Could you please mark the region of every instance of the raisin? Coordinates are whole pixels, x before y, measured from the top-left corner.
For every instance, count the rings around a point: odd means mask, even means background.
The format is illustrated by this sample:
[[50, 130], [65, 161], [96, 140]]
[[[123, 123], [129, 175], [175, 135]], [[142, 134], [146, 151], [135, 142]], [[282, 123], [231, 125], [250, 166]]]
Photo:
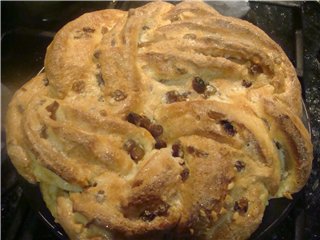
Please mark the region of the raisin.
[[79, 34], [75, 36], [74, 35], [74, 39], [81, 39], [83, 35], [81, 34]]
[[111, 94], [111, 96], [115, 101], [121, 101], [127, 98], [127, 96], [124, 92], [120, 90], [117, 90], [115, 91]]
[[179, 142], [177, 142], [173, 144], [172, 147], [172, 156], [174, 157], [178, 157], [183, 158], [184, 156], [184, 154], [181, 143]]
[[220, 123], [223, 127], [223, 128], [227, 134], [231, 135], [229, 136], [234, 136], [236, 133], [236, 131], [232, 124], [230, 122], [226, 120], [221, 120]]
[[166, 101], [167, 103], [171, 103], [178, 102], [179, 100], [179, 93], [177, 91], [173, 90], [174, 91], [170, 91], [166, 93]]
[[243, 87], [248, 88], [252, 86], [252, 82], [251, 82], [247, 80], [242, 80], [242, 85]]
[[189, 176], [190, 171], [189, 170], [189, 169], [185, 167], [180, 174], [181, 178], [181, 179], [183, 182], [186, 181]]
[[195, 77], [192, 82], [192, 86], [195, 91], [200, 94], [205, 92], [206, 88], [206, 83], [199, 77]]
[[127, 117], [127, 121], [137, 126], [142, 127], [148, 130], [149, 130], [152, 123], [151, 122], [146, 116], [142, 116], [133, 112], [130, 112]]
[[[127, 121], [139, 127], [140, 127], [144, 128], [150, 132], [152, 136], [156, 139], [161, 136], [163, 132], [163, 128], [161, 125], [152, 123], [150, 119], [145, 116], [132, 112], [130, 112], [127, 117]], [[159, 147], [163, 145], [163, 141], [162, 143], [159, 142], [157, 146]]]
[[88, 27], [84, 27], [82, 28], [83, 32], [90, 33], [96, 32], [95, 31], [95, 29], [93, 28]]
[[142, 28], [143, 30], [147, 30], [151, 28], [147, 26], [143, 26]]
[[245, 163], [241, 161], [236, 161], [234, 167], [235, 165], [236, 170], [239, 172], [241, 172], [245, 167]]
[[43, 125], [40, 131], [40, 138], [47, 139], [48, 137], [47, 130], [47, 126], [45, 125]]
[[137, 145], [135, 141], [131, 139], [128, 140], [124, 143], [123, 148], [129, 153], [131, 152], [133, 148]]
[[149, 130], [152, 123], [151, 124], [150, 118], [149, 120], [146, 116], [142, 116], [140, 124], [140, 126], [148, 130]]
[[177, 91], [176, 90], [172, 90], [172, 91], [167, 92], [165, 96], [166, 100], [166, 103], [170, 104], [171, 103], [185, 101], [187, 100], [189, 94], [188, 92], [186, 93], [181, 94]]
[[245, 198], [241, 198], [240, 200], [235, 202], [234, 208], [234, 212], [235, 211], [239, 212], [239, 214], [243, 214], [247, 212], [248, 208], [248, 200]]
[[135, 140], [130, 139], [126, 141], [123, 146], [124, 150], [125, 150], [129, 153], [131, 158], [136, 161], [141, 160], [143, 157], [145, 153], [143, 148], [134, 141]]
[[130, 152], [130, 154], [131, 158], [135, 161], [137, 161], [141, 160], [144, 156], [145, 152], [143, 148], [141, 146], [137, 145], [135, 146], [134, 146]]
[[54, 101], [54, 102], [46, 107], [46, 109], [50, 114], [50, 118], [54, 120], [56, 120], [56, 112], [59, 106], [59, 103], [56, 101]]
[[134, 124], [135, 125], [140, 125], [140, 123], [142, 119], [142, 117], [140, 115], [133, 112], [130, 112], [127, 117], [127, 121], [130, 123]]
[[159, 139], [156, 139], [155, 148], [157, 149], [166, 148], [167, 147], [167, 143], [163, 140]]
[[250, 74], [255, 75], [263, 73], [263, 70], [261, 66], [257, 64], [254, 64], [250, 66], [249, 71]]
[[77, 93], [82, 93], [84, 91], [85, 87], [85, 82], [83, 81], [78, 81], [74, 82], [72, 86], [72, 90]]
[[96, 78], [97, 80], [98, 86], [104, 86], [105, 84], [105, 82], [103, 78], [101, 73], [97, 74], [96, 73]]
[[148, 130], [149, 130], [153, 137], [156, 138], [162, 135], [163, 131], [163, 127], [161, 125], [155, 124], [151, 124]]

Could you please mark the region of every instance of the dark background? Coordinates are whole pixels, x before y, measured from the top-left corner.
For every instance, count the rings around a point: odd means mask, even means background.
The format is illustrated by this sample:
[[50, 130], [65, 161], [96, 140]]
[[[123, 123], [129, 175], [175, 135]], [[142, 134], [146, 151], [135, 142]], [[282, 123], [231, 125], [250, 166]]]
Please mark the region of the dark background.
[[[56, 31], [60, 29], [64, 24], [86, 12], [107, 8], [118, 8], [126, 10], [130, 7], [142, 5], [140, 2], [16, 2], [1, 2], [1, 77], [2, 87], [1, 91], [2, 129], [1, 134], [2, 138], [1, 147], [1, 177], [2, 183], [1, 196], [1, 237], [6, 240], [15, 239], [34, 240], [57, 239], [47, 225], [30, 206], [23, 194], [23, 189], [19, 183], [17, 175], [6, 154], [5, 148], [4, 119], [7, 105], [14, 91], [33, 76], [42, 68], [46, 49]], [[313, 168], [309, 182], [294, 206], [287, 215], [264, 239], [309, 239], [313, 240], [320, 239], [320, 189], [319, 185], [320, 173], [320, 57], [320, 4], [316, 2], [290, 2], [285, 6], [273, 3], [263, 2], [265, 3], [249, 2], [250, 9], [242, 18], [247, 20], [260, 27], [283, 48], [295, 66], [297, 62], [296, 53], [296, 43], [295, 32], [301, 30], [303, 34], [303, 50], [302, 54], [303, 64], [303, 71], [300, 75], [300, 80], [303, 87], [303, 94], [311, 122], [311, 130], [314, 146], [314, 157]]]

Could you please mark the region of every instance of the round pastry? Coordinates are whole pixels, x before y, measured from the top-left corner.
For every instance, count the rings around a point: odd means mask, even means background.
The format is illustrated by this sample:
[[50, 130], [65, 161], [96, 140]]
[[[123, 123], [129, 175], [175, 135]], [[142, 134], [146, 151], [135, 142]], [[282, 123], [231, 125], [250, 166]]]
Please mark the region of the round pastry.
[[71, 239], [247, 239], [261, 222], [268, 199], [284, 196], [288, 198], [303, 187], [309, 177], [312, 160], [312, 146], [309, 135], [301, 120], [301, 89], [293, 67], [281, 48], [261, 30], [246, 21], [223, 16], [203, 2], [185, 2], [174, 5], [163, 2], [154, 2], [130, 11], [106, 10], [88, 13], [69, 23], [58, 32], [47, 50], [45, 61], [45, 71], [32, 79], [17, 91], [10, 104], [7, 116], [7, 138], [8, 152], [19, 173], [31, 183], [39, 183], [45, 201], [56, 221], [61, 224]]

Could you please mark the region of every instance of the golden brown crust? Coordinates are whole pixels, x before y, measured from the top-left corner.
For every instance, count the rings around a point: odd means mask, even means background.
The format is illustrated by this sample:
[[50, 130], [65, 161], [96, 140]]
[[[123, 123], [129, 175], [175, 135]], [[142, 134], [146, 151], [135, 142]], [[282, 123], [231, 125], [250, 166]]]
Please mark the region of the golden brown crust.
[[16, 92], [11, 101], [7, 113], [6, 120], [8, 124], [6, 129], [7, 133], [7, 139], [6, 137], [8, 153], [14, 165], [17, 169], [19, 173], [29, 181], [35, 184], [35, 178], [32, 172], [32, 160], [28, 148], [25, 144], [25, 133], [22, 124], [23, 124], [22, 119], [25, 114], [28, 107], [29, 102], [31, 102], [34, 97], [40, 93], [45, 95], [47, 92], [44, 82], [46, 78], [45, 74], [40, 74], [28, 82]]
[[312, 155], [313, 149], [309, 133], [305, 128], [299, 117], [293, 114], [278, 100], [274, 98], [274, 101], [265, 100], [263, 106], [267, 114], [274, 118], [270, 127], [271, 135], [279, 152], [284, 155], [285, 161], [282, 171], [282, 184], [277, 195], [280, 196], [286, 193], [290, 194], [299, 191], [305, 184], [311, 171], [312, 163]]
[[46, 73], [50, 81], [50, 89], [56, 97], [64, 98], [70, 90], [75, 82], [83, 81], [88, 85], [90, 85], [90, 75], [94, 75], [96, 71], [96, 66], [93, 62], [93, 54], [97, 45], [99, 44], [104, 34], [106, 34], [116, 24], [118, 20], [122, 18], [125, 12], [118, 10], [104, 10], [91, 13], [87, 13], [64, 26], [56, 35], [53, 41], [48, 47], [45, 62]]
[[19, 173], [32, 183], [41, 182], [42, 190], [48, 206], [71, 239], [165, 239], [169, 238], [222, 239], [247, 239], [261, 222], [269, 198], [289, 196], [303, 187], [310, 173], [312, 158], [312, 146], [309, 135], [300, 119], [301, 113], [300, 85], [290, 62], [279, 46], [262, 31], [251, 24], [241, 20], [223, 16], [202, 2], [185, 2], [174, 5], [163, 2], [155, 2], [127, 12], [115, 10], [105, 10], [86, 14], [69, 23], [59, 31], [48, 48], [45, 63], [45, 73], [38, 75], [17, 92], [10, 104], [7, 116], [8, 152]]

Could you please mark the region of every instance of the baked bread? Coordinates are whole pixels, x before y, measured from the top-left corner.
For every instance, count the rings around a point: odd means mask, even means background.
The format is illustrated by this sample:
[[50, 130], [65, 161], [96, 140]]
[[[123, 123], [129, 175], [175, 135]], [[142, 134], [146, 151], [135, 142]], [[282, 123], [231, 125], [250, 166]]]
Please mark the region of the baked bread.
[[88, 13], [69, 23], [59, 31], [46, 51], [45, 71], [32, 79], [16, 92], [10, 104], [7, 116], [7, 140], [8, 152], [19, 173], [31, 183], [39, 183], [45, 202], [57, 221], [72, 239], [247, 239], [261, 222], [269, 198], [289, 197], [303, 187], [309, 177], [312, 160], [312, 146], [309, 135], [301, 120], [301, 89], [293, 67], [281, 48], [261, 30], [246, 21], [223, 16], [203, 2], [184, 2], [174, 5], [163, 2], [154, 2], [130, 11], [106, 10]]

